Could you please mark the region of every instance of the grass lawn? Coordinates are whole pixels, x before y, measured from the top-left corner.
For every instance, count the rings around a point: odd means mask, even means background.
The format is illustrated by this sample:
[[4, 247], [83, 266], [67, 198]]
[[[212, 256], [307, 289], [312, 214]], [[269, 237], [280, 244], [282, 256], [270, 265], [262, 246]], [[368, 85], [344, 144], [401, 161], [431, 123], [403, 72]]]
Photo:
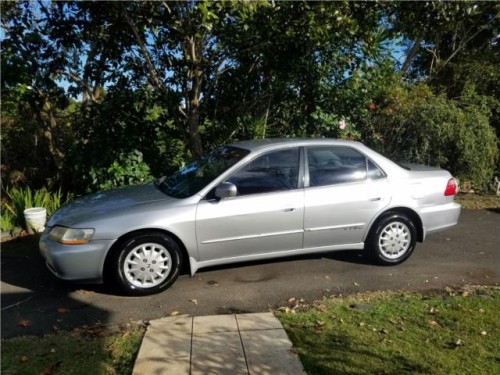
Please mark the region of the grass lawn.
[[500, 374], [500, 290], [486, 287], [439, 293], [421, 295], [412, 293], [377, 293], [328, 299], [316, 304], [313, 308], [291, 313], [280, 312], [278, 315], [295, 347], [308, 374], [482, 374]]
[[1, 374], [80, 374], [84, 375], [93, 374], [130, 374], [144, 333], [144, 329], [135, 328], [113, 333], [99, 327], [87, 329], [76, 329], [72, 332], [62, 332], [41, 337], [27, 336], [2, 340]]
[[461, 204], [462, 208], [469, 209], [500, 209], [500, 197], [493, 195], [472, 194], [466, 193], [459, 193], [456, 197], [456, 202]]
[[[324, 300], [311, 307], [300, 307], [279, 312], [278, 316], [285, 328], [309, 375], [336, 374], [500, 374], [500, 289], [493, 287], [470, 287], [465, 289], [422, 294], [403, 292], [377, 292], [344, 297], [340, 296]], [[110, 332], [104, 327], [93, 327], [39, 337], [28, 336], [2, 340], [1, 374], [130, 374], [144, 333], [144, 328], [132, 328], [117, 332]]]

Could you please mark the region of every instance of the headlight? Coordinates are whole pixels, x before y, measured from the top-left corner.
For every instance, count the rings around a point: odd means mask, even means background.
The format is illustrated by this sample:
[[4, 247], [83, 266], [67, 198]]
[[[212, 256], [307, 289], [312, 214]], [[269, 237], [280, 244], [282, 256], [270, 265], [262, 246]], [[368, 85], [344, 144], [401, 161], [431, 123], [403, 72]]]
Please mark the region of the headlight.
[[59, 243], [72, 245], [83, 244], [89, 242], [92, 237], [94, 233], [94, 229], [82, 229], [68, 228], [59, 226], [55, 226], [55, 227], [51, 229], [48, 235], [51, 239]]

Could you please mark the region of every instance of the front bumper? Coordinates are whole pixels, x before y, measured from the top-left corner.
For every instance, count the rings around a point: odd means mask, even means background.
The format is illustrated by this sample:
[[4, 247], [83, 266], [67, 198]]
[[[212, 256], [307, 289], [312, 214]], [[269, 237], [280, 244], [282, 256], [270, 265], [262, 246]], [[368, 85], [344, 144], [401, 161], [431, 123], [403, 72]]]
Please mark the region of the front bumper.
[[65, 245], [54, 241], [48, 237], [48, 230], [46, 230], [41, 237], [39, 244], [41, 255], [45, 258], [47, 266], [52, 273], [60, 279], [74, 281], [79, 280], [92, 281], [102, 281], [104, 263], [107, 252], [114, 242], [114, 240], [104, 240], [90, 241], [89, 243], [80, 245]]

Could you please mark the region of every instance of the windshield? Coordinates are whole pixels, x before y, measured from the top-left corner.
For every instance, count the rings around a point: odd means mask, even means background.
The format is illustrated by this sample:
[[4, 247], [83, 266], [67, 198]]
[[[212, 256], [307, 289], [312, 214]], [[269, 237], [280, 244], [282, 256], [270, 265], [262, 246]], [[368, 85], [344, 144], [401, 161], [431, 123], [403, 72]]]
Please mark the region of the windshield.
[[171, 176], [166, 176], [162, 177], [156, 181], [156, 185], [160, 187], [167, 195], [177, 198], [186, 198], [197, 193], [216, 178], [246, 156], [250, 152], [247, 150], [228, 146], [224, 146], [215, 150], [183, 168]]

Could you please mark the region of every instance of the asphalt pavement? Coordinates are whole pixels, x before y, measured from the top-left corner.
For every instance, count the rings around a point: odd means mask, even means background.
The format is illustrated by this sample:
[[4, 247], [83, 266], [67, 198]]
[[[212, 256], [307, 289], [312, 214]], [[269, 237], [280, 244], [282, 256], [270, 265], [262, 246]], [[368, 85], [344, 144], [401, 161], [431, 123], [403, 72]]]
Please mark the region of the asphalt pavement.
[[144, 297], [128, 297], [119, 295], [107, 286], [71, 284], [56, 280], [46, 268], [38, 251], [36, 238], [30, 237], [1, 244], [1, 337], [10, 337], [31, 334], [43, 334], [85, 326], [104, 325], [109, 327], [161, 318], [176, 314], [194, 316], [267, 312], [288, 304], [291, 297], [308, 303], [327, 296], [377, 290], [398, 290], [421, 291], [462, 286], [466, 284], [500, 285], [500, 210], [463, 210], [458, 225], [450, 230], [429, 236], [423, 244], [419, 243], [412, 257], [403, 264], [392, 267], [377, 266], [370, 264], [360, 251], [341, 252], [288, 258], [272, 261], [247, 263], [201, 270], [193, 277], [183, 273], [169, 290], [156, 295]]

